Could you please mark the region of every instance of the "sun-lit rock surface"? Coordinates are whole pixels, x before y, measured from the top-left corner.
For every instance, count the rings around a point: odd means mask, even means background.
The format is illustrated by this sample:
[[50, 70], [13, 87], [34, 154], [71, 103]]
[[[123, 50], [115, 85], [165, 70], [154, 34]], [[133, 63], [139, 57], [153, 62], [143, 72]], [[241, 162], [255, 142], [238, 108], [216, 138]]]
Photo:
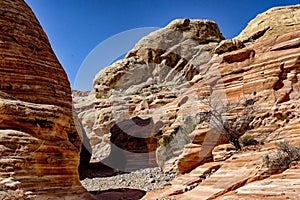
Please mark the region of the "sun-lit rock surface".
[[300, 199], [299, 172], [300, 168], [299, 164], [295, 164], [295, 165], [280, 174], [276, 174], [262, 180], [258, 180], [254, 182], [245, 185], [216, 199], [275, 199]]
[[219, 145], [215, 147], [212, 151], [213, 158], [214, 162], [223, 161], [229, 158], [235, 153], [237, 152], [237, 149], [231, 144], [222, 144], [224, 145]]
[[286, 6], [280, 7], [276, 7], [272, 8], [265, 12], [258, 15], [252, 20], [248, 24], [246, 28], [235, 38], [247, 42], [260, 41], [265, 39], [269, 37], [275, 37], [289, 32], [294, 31], [300, 28], [300, 4], [296, 5]]
[[[117, 61], [97, 74], [94, 80], [94, 90], [86, 98], [77, 98], [78, 94], [73, 93], [74, 97], [75, 107], [79, 113], [79, 117], [82, 121], [84, 127], [91, 141], [93, 152], [92, 159], [100, 161], [106, 153], [102, 150], [110, 151], [108, 146], [110, 129], [117, 123], [130, 118], [137, 116], [145, 119], [151, 117], [155, 123], [161, 121], [166, 125], [161, 129], [168, 134], [180, 126], [177, 122], [183, 123], [177, 116], [177, 109], [178, 105], [183, 106], [186, 100], [177, 103], [166, 109], [162, 107], [171, 102], [182, 93], [190, 86], [189, 82], [195, 75], [199, 73], [199, 66], [194, 65], [196, 62], [207, 63], [211, 58], [210, 53], [220, 41], [224, 39], [218, 28], [217, 23], [207, 20], [199, 20], [179, 19], [173, 21], [169, 25], [142, 38], [123, 60]], [[180, 146], [187, 143], [183, 141], [177, 148], [183, 150]], [[173, 124], [174, 120], [176, 121], [170, 130], [169, 125]], [[193, 59], [197, 54], [197, 60]]]
[[[152, 118], [154, 122], [162, 121], [161, 134], [157, 137], [159, 146], [156, 150], [156, 163], [165, 170], [177, 172], [182, 175], [175, 179], [163, 190], [149, 192], [143, 199], [171, 198], [182, 199], [237, 199], [246, 198], [251, 193], [250, 199], [270, 199], [273, 194], [278, 195], [278, 199], [285, 198], [298, 199], [299, 189], [296, 181], [291, 180], [290, 176], [300, 171], [296, 163], [284, 172], [276, 175], [263, 164], [263, 157], [275, 150], [275, 143], [284, 140], [288, 141], [293, 145], [300, 145], [299, 133], [300, 129], [300, 48], [299, 5], [271, 9], [252, 20], [242, 33], [233, 40], [225, 40], [216, 28], [216, 24], [210, 21], [181, 19], [173, 21], [166, 27], [144, 37], [124, 59], [113, 64], [96, 75], [94, 82], [94, 92], [97, 99], [93, 107], [95, 113], [92, 123], [86, 123], [85, 127], [90, 126], [91, 134], [97, 136], [95, 140], [103, 141], [103, 136], [109, 134], [114, 125], [137, 116], [143, 119]], [[214, 160], [214, 154], [222, 152], [221, 145], [228, 146], [228, 139], [213, 127], [210, 120], [200, 120], [209, 110], [204, 100], [209, 96], [214, 102], [226, 102], [233, 103], [237, 101], [252, 108], [255, 116], [251, 121], [245, 135], [255, 139], [252, 146], [244, 146], [236, 152], [229, 148], [230, 155], [223, 154]], [[226, 113], [227, 119], [236, 119], [240, 113]], [[264, 183], [266, 188], [278, 187], [274, 192], [267, 193], [263, 188]], [[272, 184], [266, 184], [281, 179], [283, 180]], [[242, 110], [246, 107], [239, 106], [237, 110]]]
[[75, 126], [72, 111], [72, 102], [70, 86], [66, 74], [58, 61], [51, 48], [46, 35], [31, 10], [23, 0], [12, 1], [8, 0], [0, 0], [0, 59], [0, 141], [0, 199], [61, 199], [65, 198], [74, 199], [89, 199], [90, 197], [80, 183], [78, 174], [79, 156], [81, 149], [81, 140]]
[[[244, 48], [213, 56], [211, 63], [208, 67], [216, 66], [221, 74], [222, 82], [216, 81], [214, 87], [225, 91], [228, 101], [245, 97], [250, 97], [255, 99], [254, 105], [256, 113], [255, 118], [251, 123], [253, 128], [247, 131], [247, 135], [253, 136], [259, 145], [245, 147], [224, 161], [206, 163], [198, 167], [186, 168], [187, 173], [172, 181], [171, 185], [163, 190], [158, 192], [150, 192], [143, 199], [153, 199], [166, 197], [180, 199], [281, 199], [285, 198], [294, 199], [298, 199], [300, 190], [297, 181], [297, 173], [299, 174], [299, 166], [296, 162], [287, 170], [279, 174], [273, 175], [263, 164], [263, 156], [269, 154], [274, 151], [276, 142], [285, 140], [296, 146], [300, 144], [300, 139], [299, 134], [300, 128], [299, 124], [300, 118], [299, 100], [300, 66], [300, 47], [298, 44], [298, 38], [300, 38], [300, 29], [283, 34], [281, 31], [263, 40], [257, 41], [253, 44], [247, 44]], [[215, 81], [213, 74], [206, 74], [207, 80]], [[201, 145], [197, 146], [197, 142], [194, 146], [198, 148], [198, 154], [200, 158]], [[204, 85], [200, 80], [192, 87]], [[217, 169], [213, 172], [208, 168], [217, 165]], [[206, 177], [202, 174], [198, 174], [198, 171], [206, 171]], [[184, 149], [191, 149], [190, 145], [186, 145]], [[190, 156], [190, 160], [195, 160], [195, 156]], [[195, 149], [191, 155], [196, 155]], [[286, 10], [286, 8], [272, 10]], [[189, 167], [189, 162], [186, 162], [186, 166]], [[222, 84], [223, 88], [218, 86]], [[292, 6], [290, 9], [295, 10]], [[186, 155], [188, 160], [189, 154]]]

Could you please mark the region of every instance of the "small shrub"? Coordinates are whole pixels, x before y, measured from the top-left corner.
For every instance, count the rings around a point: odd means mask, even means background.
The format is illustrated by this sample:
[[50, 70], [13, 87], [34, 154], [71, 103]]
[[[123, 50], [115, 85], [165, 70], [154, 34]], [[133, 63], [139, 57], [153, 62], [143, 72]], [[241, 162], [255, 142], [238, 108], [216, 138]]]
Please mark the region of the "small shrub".
[[283, 114], [277, 117], [277, 118], [282, 121], [283, 121], [288, 118], [288, 115], [287, 114]]
[[173, 135], [163, 135], [161, 139], [159, 141], [160, 146], [165, 146], [169, 144], [173, 139]]
[[276, 144], [277, 147], [277, 151], [275, 153], [268, 155], [268, 154], [264, 156], [263, 161], [264, 164], [270, 169], [274, 171], [283, 170], [287, 169], [289, 166], [291, 162], [296, 161], [300, 159], [300, 147], [291, 146], [288, 142], [284, 141], [285, 142], [280, 142]]
[[245, 132], [253, 127], [249, 126], [255, 117], [255, 111], [253, 105], [256, 101], [253, 99], [248, 99], [244, 100], [239, 98], [236, 102], [230, 101], [232, 102], [227, 102], [219, 101], [215, 102], [208, 98], [209, 99], [203, 99], [201, 103], [206, 106], [205, 107], [202, 112], [197, 114], [197, 119], [200, 123], [204, 122], [208, 122], [210, 125], [212, 127], [226, 137], [230, 142], [232, 144], [239, 150], [241, 149], [240, 138]]
[[241, 136], [240, 143], [244, 146], [250, 146], [259, 144], [259, 142], [253, 137], [255, 136], [250, 135], [246, 135], [242, 137]]

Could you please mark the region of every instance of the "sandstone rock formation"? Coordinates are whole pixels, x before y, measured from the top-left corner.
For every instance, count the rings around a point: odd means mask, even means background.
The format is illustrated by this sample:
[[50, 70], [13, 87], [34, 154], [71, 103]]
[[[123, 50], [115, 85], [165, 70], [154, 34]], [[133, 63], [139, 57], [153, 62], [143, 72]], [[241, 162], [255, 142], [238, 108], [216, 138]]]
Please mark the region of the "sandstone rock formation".
[[77, 132], [72, 112], [72, 103], [70, 86], [66, 74], [54, 54], [46, 36], [39, 23], [30, 9], [23, 0], [10, 1], [2, 0], [0, 4], [0, 47], [1, 51], [0, 74], [0, 144], [0, 199], [59, 199], [63, 198], [76, 199], [91, 199], [85, 189], [80, 185], [78, 171], [81, 142], [80, 136]]
[[[170, 186], [161, 191], [148, 193], [143, 199], [171, 198], [182, 199], [267, 199], [280, 194], [279, 200], [284, 197], [298, 199], [300, 190], [292, 176], [299, 172], [299, 166], [296, 162], [282, 174], [274, 175], [262, 162], [264, 156], [274, 151], [276, 142], [286, 140], [295, 145], [300, 145], [299, 126], [300, 52], [299, 5], [275, 8], [257, 16], [245, 29], [239, 36], [231, 40], [224, 40], [218, 31], [213, 32], [209, 28], [205, 30], [199, 27], [216, 27], [210, 21], [176, 20], [165, 28], [151, 34], [143, 39], [127, 54], [126, 58], [112, 65], [98, 74], [95, 79], [94, 86], [99, 103], [95, 107], [98, 113], [98, 121], [105, 122], [99, 127], [106, 135], [115, 123], [137, 116], [144, 118], [152, 117], [154, 121], [161, 120], [164, 124], [161, 129], [162, 135], [158, 137], [157, 163], [166, 170], [174, 170], [180, 173], [186, 173], [172, 181]], [[199, 119], [208, 112], [204, 99], [208, 96], [214, 100], [213, 103], [220, 102], [224, 103], [238, 101], [252, 106], [255, 111], [255, 117], [250, 124], [250, 129], [246, 132], [247, 136], [255, 138], [254, 146], [245, 147], [236, 153], [231, 149], [225, 153], [220, 151], [229, 147], [228, 140], [212, 125], [210, 120], [199, 121]], [[226, 119], [236, 119], [236, 113], [226, 113]], [[142, 78], [139, 74], [146, 74]], [[105, 76], [107, 73], [114, 76]], [[216, 162], [212, 162], [214, 157]], [[136, 79], [137, 84], [133, 83]]]
[[208, 52], [214, 48], [223, 38], [215, 22], [204, 20], [199, 20], [179, 19], [172, 22], [164, 28], [150, 34], [139, 41], [136, 45], [127, 55], [123, 60], [117, 62], [98, 73], [95, 78], [94, 83], [94, 89], [96, 92], [96, 97], [100, 99], [109, 98], [112, 94], [117, 95], [123, 91], [126, 95], [149, 92], [154, 94], [154, 90], [162, 90], [166, 88], [170, 91], [170, 87], [179, 85], [188, 80], [192, 79], [194, 75], [198, 73], [197, 66], [193, 66], [193, 57], [197, 54], [201, 58], [203, 63], [207, 62], [210, 58]]
[[[1, 50], [0, 75], [0, 195], [1, 199], [62, 199], [93, 199], [80, 184], [78, 170], [80, 154], [85, 131], [91, 140], [95, 160], [101, 160], [107, 156], [108, 165], [124, 171], [159, 165], [166, 170], [172, 170], [182, 174], [172, 181], [170, 186], [161, 191], [150, 192], [143, 198], [148, 199], [164, 198], [189, 199], [269, 199], [277, 195], [279, 199], [286, 198], [299, 199], [300, 188], [297, 181], [300, 165], [296, 162], [292, 163], [287, 170], [274, 172], [262, 163], [264, 156], [274, 151], [276, 142], [287, 140], [293, 145], [300, 145], [300, 52], [299, 5], [272, 9], [254, 19], [238, 37], [232, 40], [225, 40], [214, 22], [206, 20], [177, 19], [172, 22], [166, 27], [146, 36], [128, 53], [124, 59], [113, 64], [95, 76], [94, 89], [90, 94], [73, 91], [74, 102], [84, 129], [83, 131], [77, 117], [73, 118], [71, 91], [66, 75], [56, 58], [45, 34], [28, 6], [21, 0], [14, 1], [2, 0], [0, 4], [0, 46]], [[228, 140], [209, 117], [201, 120], [211, 112], [209, 105], [217, 106], [237, 100], [250, 105], [255, 111], [255, 117], [251, 122], [246, 134], [254, 138], [256, 146], [245, 146], [235, 154]], [[245, 107], [237, 107], [235, 112], [224, 112], [224, 122], [236, 119]], [[89, 164], [88, 144], [82, 154], [82, 166]], [[111, 149], [109, 154], [103, 156], [103, 148]], [[123, 165], [114, 167], [115, 160], [120, 161]], [[219, 152], [229, 147], [230, 154]]]
[[[110, 143], [109, 139], [110, 135], [108, 134], [105, 135], [99, 126], [103, 123], [108, 123], [104, 121], [108, 119], [106, 118], [102, 121], [97, 121], [97, 112], [95, 106], [100, 104], [102, 102], [95, 98], [95, 92], [88, 92], [72, 91], [73, 103], [75, 111], [78, 113], [78, 117], [82, 125], [87, 136], [89, 141], [87, 143], [88, 150], [90, 154], [93, 153], [91, 160], [98, 161], [108, 157], [110, 150]], [[106, 133], [110, 132], [107, 129]], [[100, 112], [104, 111], [103, 108]], [[91, 147], [89, 149], [89, 143]], [[83, 156], [87, 158], [87, 155]]]
[[[297, 100], [297, 97], [292, 99], [289, 95], [291, 91], [293, 97], [297, 96], [298, 90], [293, 88], [297, 86], [297, 74], [299, 45], [295, 45], [299, 36], [298, 30], [284, 35], [280, 36], [281, 32], [275, 37], [271, 37], [263, 41], [248, 45], [243, 48], [228, 52], [218, 55], [214, 55], [206, 65], [202, 65], [201, 74], [194, 77], [193, 84], [189, 93], [199, 96], [203, 96], [203, 92], [206, 90], [210, 91], [210, 95], [212, 99], [227, 101], [240, 101], [243, 99], [255, 99], [254, 109], [256, 110], [256, 117], [252, 123], [255, 128], [269, 124], [274, 129], [268, 128], [268, 131], [274, 131], [278, 127], [277, 123], [282, 124], [277, 117], [274, 119], [273, 111], [268, 111], [276, 108], [278, 103], [289, 102], [292, 106], [293, 100]], [[211, 156], [211, 151], [215, 145], [223, 143], [217, 135], [211, 133], [212, 129], [200, 125], [189, 135], [192, 140], [191, 144], [186, 145], [182, 154], [176, 159], [175, 166], [181, 172], [185, 172], [191, 170], [202, 162], [207, 162]], [[269, 112], [268, 117], [270, 121], [265, 120], [261, 124], [262, 119], [258, 116], [266, 114], [262, 113]], [[196, 105], [201, 105], [203, 100], [199, 99], [193, 100]], [[211, 149], [207, 152], [203, 150], [203, 144], [207, 145], [205, 149]], [[266, 133], [262, 132], [259, 137], [264, 137]], [[168, 170], [174, 168], [174, 162], [173, 167], [168, 166]], [[216, 71], [221, 74], [216, 77]], [[278, 111], [284, 115], [285, 111]], [[196, 111], [194, 105], [193, 110]], [[291, 7], [292, 11], [295, 8]]]
[[[296, 45], [300, 34], [300, 28], [284, 34], [280, 31], [252, 44], [248, 43], [244, 48], [214, 56], [207, 67], [216, 66], [221, 74], [222, 81], [215, 81], [214, 76], [207, 76], [206, 83], [200, 80], [191, 88], [205, 86], [208, 82], [213, 81], [214, 91], [218, 94], [218, 90], [224, 90], [229, 101], [243, 97], [250, 97], [255, 99], [254, 105], [256, 112], [256, 116], [252, 123], [252, 129], [247, 131], [247, 135], [253, 136], [259, 145], [244, 148], [230, 158], [220, 162], [210, 162], [197, 167], [183, 169], [186, 171], [193, 170], [173, 180], [171, 186], [162, 191], [149, 193], [144, 199], [152, 199], [165, 197], [181, 199], [271, 199], [276, 195], [279, 199], [285, 198], [298, 199], [300, 188], [292, 177], [296, 177], [300, 169], [298, 164], [294, 163], [290, 168], [281, 174], [275, 175], [263, 163], [263, 157], [274, 150], [276, 142], [285, 140], [295, 145], [300, 145], [299, 128], [299, 99], [300, 67], [299, 63], [300, 57], [300, 46]], [[201, 144], [194, 144], [186, 145], [184, 152], [194, 152], [180, 156], [185, 158], [185, 164], [189, 167], [188, 159], [194, 160], [197, 153], [201, 158]], [[272, 9], [268, 12], [287, 9], [288, 14], [296, 8], [292, 7]]]
[[[98, 149], [108, 143], [106, 137], [110, 132], [111, 127], [115, 124], [124, 120], [137, 116], [145, 119], [151, 117], [155, 123], [162, 120], [165, 125], [162, 129], [169, 130], [168, 136], [172, 131], [169, 127], [177, 118], [177, 104], [171, 108], [165, 109], [162, 107], [171, 102], [191, 85], [187, 82], [199, 73], [199, 65], [208, 62], [211, 58], [210, 53], [220, 41], [224, 39], [215, 23], [207, 20], [199, 20], [179, 19], [172, 22], [164, 28], [150, 34], [137, 43], [133, 50], [131, 50], [123, 60], [117, 62], [106, 68], [96, 75], [94, 82], [94, 89], [97, 99], [87, 100], [93, 103], [93, 109], [84, 109], [79, 115], [88, 134], [91, 140], [93, 151], [93, 157], [100, 161], [103, 157], [97, 159]], [[80, 101], [84, 98], [80, 98], [74, 102], [79, 102], [75, 107], [79, 112], [82, 107]], [[171, 129], [174, 130], [180, 126], [177, 122], [181, 122], [181, 119], [178, 119]], [[177, 102], [182, 105], [186, 102]], [[92, 98], [90, 93], [88, 98]], [[178, 146], [178, 150], [183, 149]], [[184, 140], [181, 145], [186, 143]]]
[[265, 39], [269, 37], [274, 37], [299, 29], [300, 27], [299, 20], [300, 22], [300, 12], [299, 5], [290, 5], [292, 6], [276, 7], [272, 8], [265, 12], [258, 15], [252, 20], [248, 24], [246, 28], [235, 38], [237, 39], [246, 42], [260, 41]]
[[224, 145], [219, 145], [215, 147], [212, 151], [213, 158], [214, 162], [222, 161], [226, 160], [232, 156], [233, 154], [237, 152], [237, 149], [231, 144], [222, 144]]
[[[273, 151], [277, 142], [287, 140], [293, 145], [300, 145], [299, 131], [300, 113], [299, 101], [300, 79], [300, 52], [299, 5], [271, 9], [255, 18], [239, 36], [231, 40], [224, 40], [215, 23], [209, 21], [181, 19], [173, 21], [166, 27], [144, 37], [124, 59], [113, 64], [96, 75], [94, 82], [94, 90], [97, 100], [93, 99], [94, 105], [94, 121], [85, 125], [90, 127], [91, 133], [99, 138], [112, 133], [118, 123], [123, 123], [134, 117], [144, 119], [151, 118], [154, 123], [162, 121], [161, 135], [156, 136], [159, 145], [156, 151], [156, 162], [166, 170], [171, 170], [183, 174], [171, 182], [171, 185], [163, 190], [148, 193], [143, 199], [171, 198], [182, 199], [236, 199], [245, 198], [252, 193], [249, 199], [268, 199], [280, 194], [279, 200], [283, 197], [298, 199], [300, 191], [297, 183], [287, 186], [293, 182], [292, 176], [300, 170], [299, 166], [296, 162], [282, 174], [275, 175], [263, 163], [263, 157]], [[235, 121], [248, 104], [254, 111], [256, 116], [250, 120], [246, 135], [255, 138], [254, 146], [245, 146], [236, 153], [230, 151], [231, 156], [225, 155], [213, 162], [213, 155], [221, 145], [228, 146], [229, 140], [211, 118], [202, 121], [203, 117], [210, 114], [212, 106], [221, 109], [224, 104], [240, 102], [233, 112], [224, 112], [224, 123]], [[277, 186], [276, 191], [267, 193], [261, 186], [265, 184], [268, 189]], [[128, 142], [118, 143], [124, 149], [128, 148]]]
[[128, 172], [140, 169], [147, 168], [156, 167], [156, 155], [155, 155], [158, 144], [156, 136], [160, 135], [160, 130], [162, 123], [158, 123], [154, 124], [153, 120], [150, 118], [146, 119], [142, 119], [138, 117], [133, 117], [135, 118], [125, 120], [114, 125], [110, 130], [111, 134], [110, 143], [111, 147], [111, 151], [108, 158], [102, 161], [105, 164], [109, 166], [119, 170]]

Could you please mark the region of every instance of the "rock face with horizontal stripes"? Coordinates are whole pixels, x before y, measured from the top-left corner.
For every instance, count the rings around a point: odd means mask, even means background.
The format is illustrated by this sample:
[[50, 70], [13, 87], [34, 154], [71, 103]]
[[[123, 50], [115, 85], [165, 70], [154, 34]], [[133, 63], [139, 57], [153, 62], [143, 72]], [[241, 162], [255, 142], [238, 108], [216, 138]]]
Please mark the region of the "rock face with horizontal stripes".
[[33, 13], [23, 0], [0, 0], [0, 7], [0, 132], [0, 199], [7, 199], [56, 199], [69, 198], [86, 199], [90, 198], [85, 189], [80, 185], [78, 171], [80, 153], [82, 144], [73, 119], [71, 92], [69, 83], [66, 74], [57, 59], [48, 41], [47, 37]]
[[[293, 146], [300, 146], [300, 105], [300, 45], [299, 41], [300, 35], [299, 16], [300, 5], [271, 9], [252, 21], [249, 26], [253, 28], [260, 27], [253, 22], [260, 22], [264, 16], [263, 24], [271, 26], [277, 24], [270, 34], [266, 34], [263, 38], [245, 42], [238, 48], [216, 54], [212, 58], [202, 69], [203, 74], [194, 76], [195, 83], [190, 89], [200, 95], [206, 87], [213, 87], [212, 94], [220, 94], [225, 93], [227, 101], [234, 101], [246, 97], [254, 100], [253, 105], [255, 112], [255, 117], [250, 124], [251, 128], [240, 138], [240, 142], [245, 144], [242, 150], [224, 159], [207, 162], [201, 153], [205, 147], [204, 142], [209, 133], [210, 129], [197, 128], [191, 133], [193, 140], [190, 145], [185, 145], [183, 153], [179, 157], [179, 163], [178, 168], [180, 172], [185, 173], [172, 181], [170, 186], [161, 191], [148, 193], [143, 199], [167, 198], [186, 199], [267, 199], [276, 198], [298, 199], [300, 191], [298, 181], [300, 169], [298, 162], [293, 162], [283, 171], [271, 170], [264, 162], [265, 155], [274, 155], [276, 151], [276, 143], [287, 141]], [[266, 16], [285, 17], [286, 21], [276, 21]], [[220, 74], [217, 80], [213, 68], [214, 66]], [[251, 144], [244, 141], [249, 137], [253, 139]], [[284, 30], [287, 22], [293, 28]], [[294, 14], [291, 21], [289, 17], [292, 12]], [[222, 148], [221, 144], [214, 149]], [[275, 15], [280, 11], [280, 16]], [[222, 100], [222, 95], [217, 98]], [[248, 26], [245, 30], [251, 30]], [[210, 136], [207, 140], [212, 140]], [[173, 168], [177, 167], [174, 163]], [[209, 155], [211, 159], [213, 155]]]
[[[270, 199], [277, 195], [279, 199], [286, 198], [299, 199], [300, 188], [297, 180], [300, 169], [298, 162], [293, 162], [285, 172], [276, 171], [277, 175], [262, 162], [265, 155], [272, 155], [275, 151], [277, 142], [286, 140], [293, 146], [300, 145], [300, 41], [300, 5], [272, 8], [252, 20], [242, 33], [234, 39], [224, 40], [215, 23], [205, 20], [193, 20], [183, 19], [175, 20], [164, 28], [152, 33], [140, 40], [124, 59], [113, 64], [97, 74], [94, 83], [94, 93], [98, 100], [92, 99], [95, 115], [91, 117], [90, 110], [81, 116], [95, 138], [111, 133], [111, 141], [124, 150], [143, 153], [149, 151], [146, 140], [137, 140], [125, 134], [123, 130], [129, 130], [127, 134], [136, 133], [151, 133], [140, 127], [135, 129], [131, 119], [137, 116], [144, 120], [151, 118], [154, 124], [162, 120], [161, 134], [157, 135], [156, 163], [165, 170], [177, 171], [180, 175], [163, 190], [149, 192], [143, 199], [173, 198], [181, 199]], [[233, 120], [240, 116], [246, 105], [250, 105], [254, 112], [254, 117], [250, 120], [244, 135], [238, 141], [242, 146], [241, 150], [223, 151], [219, 158], [214, 154], [228, 145], [229, 141], [212, 121], [211, 117], [201, 121], [210, 113], [212, 105], [224, 105], [237, 102], [242, 106], [235, 107], [235, 111], [223, 113], [226, 120]], [[114, 160], [128, 157], [112, 147]], [[130, 128], [122, 130], [122, 124]], [[129, 140], [133, 141], [132, 147]]]
[[29, 8], [25, 5], [23, 1], [18, 1], [12, 2], [3, 0], [5, 1], [1, 1], [1, 35], [0, 41], [1, 49], [6, 49], [1, 51], [0, 90], [9, 94], [20, 100], [33, 103], [57, 105], [55, 106], [70, 108], [71, 104], [70, 87], [66, 74], [55, 56], [46, 36], [38, 22]]

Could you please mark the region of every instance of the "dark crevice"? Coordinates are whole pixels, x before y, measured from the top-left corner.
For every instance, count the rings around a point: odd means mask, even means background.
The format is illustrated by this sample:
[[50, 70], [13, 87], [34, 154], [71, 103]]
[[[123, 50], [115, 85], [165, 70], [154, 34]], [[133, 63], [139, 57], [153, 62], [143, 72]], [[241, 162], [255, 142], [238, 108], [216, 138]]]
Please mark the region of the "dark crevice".
[[14, 36], [10, 35], [10, 36], [14, 42], [18, 44], [19, 45], [24, 48], [28, 48], [33, 51], [38, 52], [42, 51], [42, 49], [37, 47], [31, 46], [26, 46], [17, 40]]
[[96, 191], [90, 191], [90, 193], [94, 195], [97, 199], [104, 199], [117, 200], [126, 199], [137, 200], [142, 198], [146, 193], [146, 191], [135, 189], [125, 188], [121, 188], [123, 189], [113, 189], [101, 191], [102, 190]]
[[283, 79], [284, 81], [287, 77], [287, 73], [284, 72], [284, 64], [281, 64], [280, 67], [280, 71], [279, 76], [278, 74], [279, 79], [275, 84], [273, 88], [276, 92], [277, 91], [282, 88], [283, 88], [284, 84], [283, 83]]
[[270, 28], [269, 26], [261, 30], [256, 32], [253, 34], [248, 38], [244, 41], [243, 42], [243, 43], [252, 42], [262, 37]]

